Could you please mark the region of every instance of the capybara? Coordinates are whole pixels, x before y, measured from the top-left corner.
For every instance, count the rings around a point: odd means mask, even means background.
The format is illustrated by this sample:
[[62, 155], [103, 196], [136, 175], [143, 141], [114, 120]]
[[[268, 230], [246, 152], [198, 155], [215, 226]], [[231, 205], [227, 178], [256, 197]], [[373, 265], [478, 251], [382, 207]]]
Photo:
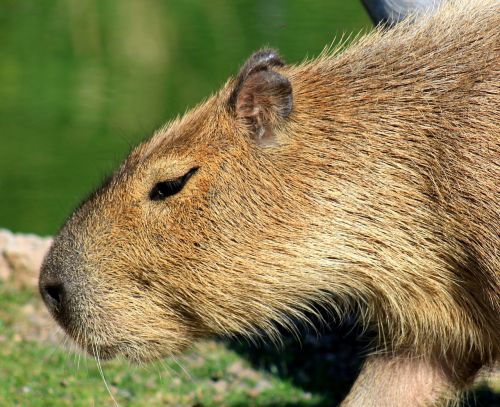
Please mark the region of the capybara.
[[165, 126], [131, 152], [120, 168], [73, 213], [54, 241], [42, 268], [39, 290], [54, 317], [77, 343], [94, 355], [107, 359], [119, 354], [133, 361], [147, 361], [182, 351], [194, 341], [210, 334], [277, 335], [280, 327], [293, 328], [293, 323], [323, 307], [334, 316], [356, 313], [361, 324], [377, 333], [378, 341], [343, 406], [424, 406], [445, 404], [457, 397], [481, 370], [496, 365], [500, 346], [500, 184], [500, 2], [496, 0], [453, 1], [434, 14], [387, 29], [378, 28], [343, 50], [332, 51], [298, 65], [286, 65], [274, 49], [257, 51], [219, 92], [181, 118]]

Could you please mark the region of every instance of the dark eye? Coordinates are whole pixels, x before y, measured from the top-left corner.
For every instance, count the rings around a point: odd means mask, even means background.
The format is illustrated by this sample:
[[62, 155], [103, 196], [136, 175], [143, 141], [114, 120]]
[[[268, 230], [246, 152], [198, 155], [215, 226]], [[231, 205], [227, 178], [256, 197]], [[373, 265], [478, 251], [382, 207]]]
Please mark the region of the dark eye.
[[178, 178], [172, 180], [160, 182], [155, 185], [152, 189], [149, 194], [149, 198], [154, 201], [160, 201], [165, 199], [170, 196], [174, 195], [181, 191], [189, 179], [198, 169], [198, 167], [193, 167], [195, 168], [190, 169], [186, 174]]

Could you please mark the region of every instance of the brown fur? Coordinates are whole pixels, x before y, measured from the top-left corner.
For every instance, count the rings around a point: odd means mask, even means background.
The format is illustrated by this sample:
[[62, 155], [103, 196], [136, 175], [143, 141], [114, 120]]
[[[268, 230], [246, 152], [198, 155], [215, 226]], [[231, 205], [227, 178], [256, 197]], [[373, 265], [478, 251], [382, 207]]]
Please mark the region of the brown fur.
[[[387, 394], [395, 394], [392, 405], [431, 405], [469, 384], [480, 368], [494, 365], [500, 351], [500, 254], [500, 95], [500, 8], [497, 0], [455, 1], [435, 15], [385, 31], [376, 30], [343, 51], [326, 52], [317, 59], [295, 66], [282, 66], [278, 58], [264, 60], [265, 53], [252, 57], [236, 80], [230, 80], [220, 92], [137, 147], [111, 179], [73, 214], [54, 242], [44, 266], [40, 283], [43, 294], [47, 286], [64, 286], [63, 305], [52, 311], [70, 335], [92, 353], [110, 357], [120, 353], [133, 360], [147, 360], [178, 352], [207, 333], [251, 335], [264, 330], [273, 338], [278, 324], [293, 329], [292, 320], [323, 306], [340, 315], [356, 309], [362, 322], [378, 330], [377, 350], [344, 405], [384, 405]], [[160, 202], [150, 200], [148, 196], [155, 183], [176, 178], [199, 166], [181, 192]]]

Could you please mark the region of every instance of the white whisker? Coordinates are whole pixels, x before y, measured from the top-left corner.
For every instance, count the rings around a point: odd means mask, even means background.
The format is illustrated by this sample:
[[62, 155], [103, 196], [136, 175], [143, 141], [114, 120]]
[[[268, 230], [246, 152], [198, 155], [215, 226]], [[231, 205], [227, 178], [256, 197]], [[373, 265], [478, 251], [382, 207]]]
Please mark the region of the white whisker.
[[98, 351], [97, 346], [93, 344], [92, 346], [95, 354], [97, 366], [101, 377], [103, 381], [107, 391], [116, 407], [120, 407], [113, 395], [109, 387], [102, 369], [101, 363]]

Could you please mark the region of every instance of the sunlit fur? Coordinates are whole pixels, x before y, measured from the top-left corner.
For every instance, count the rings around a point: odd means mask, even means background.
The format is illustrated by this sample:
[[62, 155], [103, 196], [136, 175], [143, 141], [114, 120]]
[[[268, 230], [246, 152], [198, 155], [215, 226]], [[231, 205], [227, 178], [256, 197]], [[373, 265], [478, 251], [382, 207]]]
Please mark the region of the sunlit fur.
[[[323, 53], [318, 59], [274, 69], [289, 79], [293, 88], [293, 109], [291, 115], [274, 129], [274, 144], [259, 146], [226, 104], [235, 81], [229, 80], [221, 91], [184, 116], [156, 132], [152, 138], [134, 149], [109, 183], [76, 210], [55, 241], [44, 268], [55, 268], [74, 287], [70, 317], [63, 323], [69, 333], [88, 349], [97, 347], [102, 357], [121, 353], [133, 360], [148, 360], [179, 351], [207, 333], [277, 336], [276, 326], [294, 327], [291, 321], [323, 307], [340, 316], [352, 311], [359, 314], [360, 322], [378, 331], [377, 353], [421, 359], [438, 366], [455, 389], [467, 384], [481, 367], [494, 364], [500, 348], [499, 267], [500, 251], [500, 3], [496, 0], [455, 1], [434, 15], [386, 31], [376, 30], [344, 50]], [[161, 202], [149, 200], [148, 195], [155, 183], [180, 177], [193, 167], [200, 167], [180, 193]]]

